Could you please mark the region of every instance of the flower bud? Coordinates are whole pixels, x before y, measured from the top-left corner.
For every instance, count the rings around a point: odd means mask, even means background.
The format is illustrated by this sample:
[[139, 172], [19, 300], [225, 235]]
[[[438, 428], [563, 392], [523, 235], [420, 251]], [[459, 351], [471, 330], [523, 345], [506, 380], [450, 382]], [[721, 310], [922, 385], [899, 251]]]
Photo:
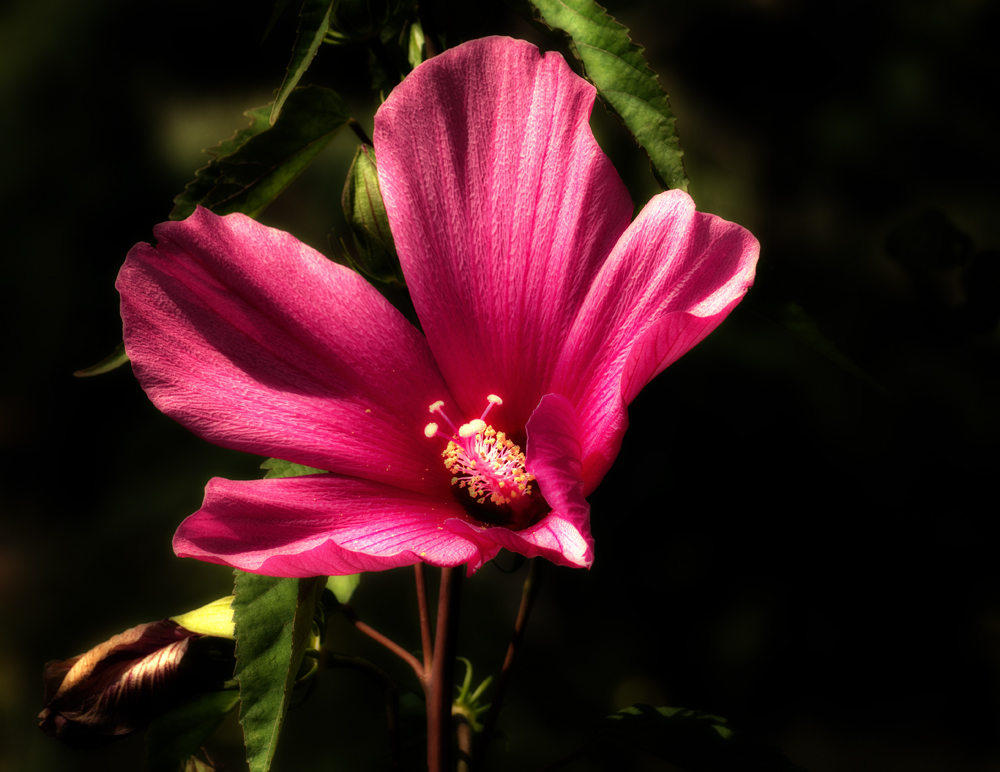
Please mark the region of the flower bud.
[[185, 699], [206, 691], [222, 688], [224, 681], [233, 675], [232, 645], [217, 638], [209, 638], [168, 619], [139, 625], [115, 636], [85, 653], [67, 660], [47, 662], [43, 671], [44, 707], [39, 716], [39, 726], [43, 731], [73, 747], [95, 747], [141, 728]]
[[232, 603], [236, 596], [226, 596], [190, 612], [169, 618], [193, 633], [235, 640], [235, 625], [233, 617]]
[[365, 274], [382, 282], [404, 284], [403, 277], [378, 183], [374, 150], [363, 145], [358, 148], [347, 177], [342, 198], [343, 213], [351, 227], [358, 255], [355, 265]]

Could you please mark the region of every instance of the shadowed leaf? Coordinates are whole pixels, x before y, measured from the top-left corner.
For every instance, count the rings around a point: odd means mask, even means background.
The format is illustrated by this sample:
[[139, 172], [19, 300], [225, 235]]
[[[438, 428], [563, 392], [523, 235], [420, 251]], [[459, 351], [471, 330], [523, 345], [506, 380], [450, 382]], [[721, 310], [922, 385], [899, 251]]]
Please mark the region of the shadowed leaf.
[[238, 703], [240, 694], [235, 690], [207, 692], [158, 718], [151, 723], [146, 736], [147, 763], [151, 772], [175, 772], [194, 755], [198, 752]]
[[724, 718], [688, 709], [663, 707], [657, 708], [639, 704], [618, 712], [605, 719], [600, 731], [601, 739], [619, 745], [641, 750], [690, 772], [806, 772], [801, 768], [793, 764], [776, 749], [741, 737], [729, 729]]
[[238, 130], [233, 136], [204, 151], [212, 157], [207, 165], [196, 171], [194, 180], [187, 184], [183, 192], [174, 199], [174, 206], [168, 218], [172, 220], [183, 220], [193, 212], [196, 205], [201, 204], [217, 184], [222, 173], [219, 164], [219, 160], [233, 154], [252, 137], [267, 129], [269, 125], [270, 105], [247, 110], [244, 115], [252, 120], [247, 128]]
[[196, 173], [196, 178], [176, 199], [170, 218], [176, 220], [184, 219], [194, 211], [196, 205], [204, 206], [221, 215], [240, 211], [254, 218], [288, 186], [339, 131], [351, 121], [347, 105], [335, 91], [318, 86], [295, 89], [289, 94], [279, 119], [269, 128], [268, 117], [271, 107], [258, 108], [247, 113], [253, 120], [251, 126], [210, 151], [215, 157], [208, 165]]

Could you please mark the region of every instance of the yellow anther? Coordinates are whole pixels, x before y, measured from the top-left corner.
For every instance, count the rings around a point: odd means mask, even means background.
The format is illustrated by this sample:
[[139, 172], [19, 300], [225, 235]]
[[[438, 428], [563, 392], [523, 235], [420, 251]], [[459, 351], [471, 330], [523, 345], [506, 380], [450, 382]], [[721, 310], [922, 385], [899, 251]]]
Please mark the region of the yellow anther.
[[470, 437], [486, 428], [486, 425], [484, 421], [480, 419], [476, 419], [459, 427], [459, 436], [462, 438], [466, 438]]
[[[487, 501], [499, 506], [508, 505], [515, 499], [523, 499], [532, 496], [532, 487], [526, 483], [535, 478], [525, 471], [525, 454], [504, 432], [498, 432], [484, 420], [494, 405], [504, 404], [499, 396], [490, 394], [487, 399], [488, 405], [481, 417], [469, 421], [456, 428], [441, 409], [444, 404], [443, 399], [429, 406], [429, 413], [439, 412], [455, 433], [441, 454], [447, 471], [452, 475], [451, 483], [459, 488], [468, 490], [469, 496], [481, 505]], [[439, 423], [432, 422], [425, 426], [424, 433], [428, 439], [441, 435]]]

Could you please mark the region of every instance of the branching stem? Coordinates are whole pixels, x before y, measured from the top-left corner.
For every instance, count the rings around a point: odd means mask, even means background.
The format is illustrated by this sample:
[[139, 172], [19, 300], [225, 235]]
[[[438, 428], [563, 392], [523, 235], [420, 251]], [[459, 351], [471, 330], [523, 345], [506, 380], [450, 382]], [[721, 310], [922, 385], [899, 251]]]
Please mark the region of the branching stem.
[[359, 620], [352, 607], [346, 604], [341, 604], [340, 608], [346, 619], [358, 630], [384, 646], [408, 663], [412, 667], [418, 678], [423, 682], [424, 676], [424, 667], [416, 657], [401, 646], [365, 623]]

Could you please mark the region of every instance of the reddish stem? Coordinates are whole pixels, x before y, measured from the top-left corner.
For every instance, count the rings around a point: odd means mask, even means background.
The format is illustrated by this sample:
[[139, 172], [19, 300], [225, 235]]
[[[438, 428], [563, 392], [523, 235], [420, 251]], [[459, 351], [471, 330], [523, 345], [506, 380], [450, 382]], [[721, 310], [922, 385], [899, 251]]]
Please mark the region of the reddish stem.
[[[423, 665], [425, 674], [429, 674], [432, 669], [432, 650], [433, 646], [430, 627], [430, 619], [424, 564], [418, 563], [414, 564], [421, 632], [423, 655]], [[427, 690], [427, 684], [423, 683], [425, 690]]]
[[454, 616], [451, 612], [457, 598], [460, 577], [454, 568], [446, 567], [442, 569], [437, 613], [435, 643], [431, 672], [429, 697], [427, 709], [428, 729], [428, 772], [447, 772], [450, 747], [450, 738], [454, 653]]
[[346, 604], [341, 604], [341, 610], [349, 622], [361, 632], [367, 635], [387, 648], [408, 663], [422, 682], [425, 676], [424, 669], [421, 663], [416, 657], [401, 646], [358, 619], [357, 615], [351, 607]]

